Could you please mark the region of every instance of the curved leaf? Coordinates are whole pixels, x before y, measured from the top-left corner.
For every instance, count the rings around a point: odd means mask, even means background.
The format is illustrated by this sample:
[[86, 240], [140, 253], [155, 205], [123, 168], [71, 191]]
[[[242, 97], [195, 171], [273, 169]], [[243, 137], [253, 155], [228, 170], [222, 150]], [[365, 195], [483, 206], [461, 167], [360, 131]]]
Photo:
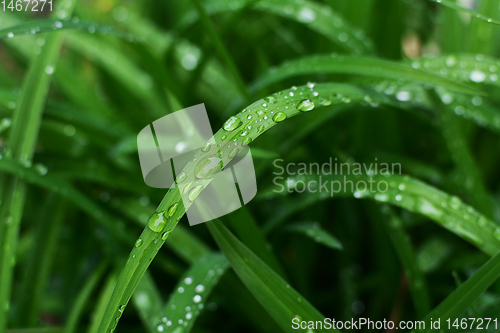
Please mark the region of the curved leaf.
[[338, 73], [356, 75], [361, 75], [365, 77], [372, 77], [399, 80], [406, 80], [432, 86], [440, 86], [455, 91], [472, 94], [480, 93], [475, 89], [465, 84], [455, 82], [441, 76], [433, 74], [414, 68], [408, 64], [395, 62], [381, 59], [366, 57], [360, 57], [340, 56], [332, 53], [332, 55], [312, 56], [286, 62], [277, 68], [273, 69], [254, 83], [253, 89], [259, 89], [275, 82], [291, 77], [299, 75], [312, 74]]
[[[213, 14], [221, 12], [238, 10], [243, 8], [248, 5], [253, 9], [276, 15], [302, 23], [347, 50], [355, 54], [370, 54], [374, 52], [372, 41], [369, 39], [361, 29], [353, 27], [348, 23], [338, 14], [332, 11], [330, 6], [307, 0], [294, 0], [290, 1], [278, 0], [255, 1], [247, 0], [237, 0], [229, 2], [222, 0], [203, 1], [208, 13]], [[194, 21], [197, 17], [195, 13], [190, 13], [184, 20], [184, 24], [188, 24]]]
[[[284, 188], [274, 187], [263, 192], [260, 198], [271, 198], [281, 195], [285, 195], [294, 190], [297, 184], [315, 182], [315, 191], [296, 199], [297, 204], [292, 206], [301, 209], [318, 201], [339, 196], [353, 196], [357, 198], [369, 199], [397, 206], [412, 212], [420, 214], [425, 216], [477, 247], [487, 254], [493, 255], [500, 251], [500, 228], [493, 222], [478, 212], [472, 207], [462, 202], [458, 197], [450, 195], [440, 190], [408, 176], [390, 175], [374, 175], [370, 176], [364, 175], [323, 175], [321, 180], [313, 176], [301, 176], [289, 177]], [[338, 182], [351, 181], [355, 184], [381, 184], [381, 188], [375, 185], [371, 188], [360, 191], [355, 190], [355, 186], [347, 186], [344, 192], [336, 192], [331, 190], [331, 186], [338, 189]], [[295, 209], [269, 222], [264, 229], [268, 231], [282, 223], [286, 217], [294, 213]], [[327, 192], [318, 190], [319, 183], [327, 184]]]
[[474, 17], [492, 24], [500, 25], [500, 21], [494, 19], [481, 14], [476, 12], [460, 6], [453, 2], [449, 0], [430, 0], [432, 1], [453, 9], [471, 14]]

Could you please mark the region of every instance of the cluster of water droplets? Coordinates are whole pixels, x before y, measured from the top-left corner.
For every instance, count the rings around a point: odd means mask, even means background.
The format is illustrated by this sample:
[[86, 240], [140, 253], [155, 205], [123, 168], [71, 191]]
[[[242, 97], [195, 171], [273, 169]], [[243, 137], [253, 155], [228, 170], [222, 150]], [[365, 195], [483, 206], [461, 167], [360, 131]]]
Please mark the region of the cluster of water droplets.
[[[175, 332], [180, 333], [189, 329], [204, 308], [209, 294], [212, 288], [224, 273], [228, 264], [222, 264], [220, 259], [216, 259], [217, 263], [202, 274], [196, 276], [188, 276], [184, 277], [172, 296], [166, 308], [167, 316], [162, 316], [161, 320], [156, 327], [157, 332]], [[204, 257], [200, 259], [202, 262], [208, 260]], [[211, 265], [215, 261], [211, 261], [207, 264]], [[213, 305], [208, 307], [212, 309], [216, 307]]]
[[[410, 211], [422, 214], [442, 223], [445, 227], [473, 243], [479, 246], [485, 245], [484, 239], [485, 235], [492, 235], [500, 246], [500, 228], [469, 206], [463, 203], [459, 197], [447, 195], [437, 190], [426, 188], [425, 191], [420, 187], [427, 186], [406, 177], [397, 177], [399, 181], [393, 180], [389, 180], [389, 187], [387, 191], [378, 193], [372, 193], [369, 191], [360, 192], [356, 190], [353, 194], [355, 198], [361, 198], [370, 197], [380, 202], [389, 203], [402, 207]], [[379, 180], [384, 180], [382, 175]], [[426, 193], [432, 193], [430, 196]]]
[[498, 85], [500, 84], [498, 75], [499, 73], [500, 61], [485, 56], [481, 54], [475, 55], [452, 55], [414, 60], [411, 64], [413, 68], [420, 69], [437, 74], [438, 74], [451, 80], [466, 82], [470, 81], [478, 83], [488, 83]]

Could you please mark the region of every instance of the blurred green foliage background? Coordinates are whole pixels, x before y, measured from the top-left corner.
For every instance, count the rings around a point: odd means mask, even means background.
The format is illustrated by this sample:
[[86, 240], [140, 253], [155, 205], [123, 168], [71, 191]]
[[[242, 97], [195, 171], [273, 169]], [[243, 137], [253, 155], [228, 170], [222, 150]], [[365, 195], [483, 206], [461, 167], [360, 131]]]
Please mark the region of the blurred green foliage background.
[[[341, 320], [363, 317], [373, 320], [415, 320], [423, 318], [500, 250], [500, 134], [499, 27], [487, 18], [500, 19], [498, 0], [448, 1], [485, 15], [485, 19], [427, 0], [234, 0], [175, 1], [53, 0], [54, 12], [0, 10], [0, 164], [1, 179], [0, 232], [0, 332], [104, 332], [98, 323], [116, 320], [105, 309], [132, 247], [166, 191], [144, 185], [137, 155], [136, 136], [143, 127], [166, 114], [204, 102], [214, 133], [226, 120], [251, 104], [251, 113], [262, 109], [262, 98], [291, 87], [330, 82], [346, 86], [318, 86], [328, 101], [323, 108], [281, 122], [265, 133], [252, 132], [252, 149], [259, 193], [246, 207], [220, 219], [231, 231], [213, 222], [189, 228], [185, 218], [173, 229], [141, 281], [129, 307], [119, 308], [117, 332], [291, 332], [281, 322], [294, 319], [284, 309], [292, 292], [276, 288], [275, 296], [259, 296], [264, 287], [286, 282], [324, 316]], [[279, 193], [273, 181], [276, 157], [287, 163], [323, 163], [332, 158], [351, 163], [401, 163], [403, 177], [387, 177], [391, 187], [390, 198], [379, 193], [362, 200], [352, 191], [332, 198], [311, 193]], [[487, 288], [500, 272], [488, 265], [474, 280], [445, 308], [467, 318], [496, 318], [500, 312], [500, 284]], [[242, 248], [228, 246], [232, 231], [242, 242]], [[247, 249], [261, 259], [246, 267]], [[203, 287], [187, 292], [186, 277]], [[135, 287], [132, 277], [119, 282]], [[211, 268], [218, 278], [206, 280]], [[193, 297], [202, 294], [202, 307]], [[476, 296], [466, 300], [468, 290]], [[292, 183], [304, 178], [290, 177]]]

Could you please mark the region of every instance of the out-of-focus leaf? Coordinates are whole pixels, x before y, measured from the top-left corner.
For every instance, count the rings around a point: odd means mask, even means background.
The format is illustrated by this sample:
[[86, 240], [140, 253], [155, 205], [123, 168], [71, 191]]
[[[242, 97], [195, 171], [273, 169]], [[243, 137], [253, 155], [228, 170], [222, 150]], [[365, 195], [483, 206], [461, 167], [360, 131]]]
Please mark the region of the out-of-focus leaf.
[[500, 25], [500, 21], [494, 19], [481, 14], [458, 5], [454, 2], [449, 0], [430, 0], [432, 1], [443, 5], [453, 9], [471, 14], [474, 17], [492, 24]]
[[257, 80], [253, 87], [257, 89], [286, 78], [299, 75], [312, 74], [335, 73], [349, 74], [398, 80], [407, 80], [433, 86], [439, 86], [447, 88], [451, 90], [471, 94], [475, 94], [480, 93], [475, 89], [465, 84], [455, 82], [438, 75], [433, 74], [414, 68], [407, 64], [374, 58], [341, 56], [335, 54], [331, 56], [319, 56], [317, 55], [290, 61], [271, 71]]
[[321, 227], [320, 223], [298, 223], [300, 224], [289, 225], [286, 229], [290, 231], [303, 234], [309, 237], [319, 244], [322, 244], [333, 249], [341, 250], [343, 247], [342, 243], [336, 238]]
[[209, 254], [192, 263], [191, 267], [179, 280], [168, 302], [164, 307], [162, 312], [157, 315], [156, 319], [157, 321], [153, 328], [159, 332], [190, 332], [197, 318], [206, 305], [206, 302], [212, 290], [217, 284], [220, 278], [225, 272], [228, 266], [227, 258], [220, 254]]

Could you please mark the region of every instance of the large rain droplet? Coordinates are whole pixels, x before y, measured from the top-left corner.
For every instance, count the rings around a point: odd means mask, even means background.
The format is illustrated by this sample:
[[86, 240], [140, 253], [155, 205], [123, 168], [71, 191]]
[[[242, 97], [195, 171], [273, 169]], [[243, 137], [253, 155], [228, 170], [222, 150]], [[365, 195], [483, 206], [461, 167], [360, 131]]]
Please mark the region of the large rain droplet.
[[166, 224], [166, 217], [165, 217], [163, 212], [156, 212], [149, 218], [148, 223], [148, 227], [154, 232], [161, 232], [164, 228]]
[[273, 121], [277, 123], [280, 122], [284, 121], [287, 117], [285, 113], [281, 112], [279, 112], [275, 114], [272, 119], [273, 119]]
[[203, 190], [203, 186], [202, 185], [198, 185], [193, 188], [188, 195], [188, 198], [190, 201], [194, 201], [201, 192]]
[[223, 127], [225, 131], [232, 131], [239, 127], [242, 123], [240, 119], [238, 117], [232, 116], [226, 121]]
[[314, 109], [315, 106], [313, 101], [312, 101], [308, 99], [305, 99], [303, 100], [297, 104], [296, 108], [300, 111], [306, 112]]

